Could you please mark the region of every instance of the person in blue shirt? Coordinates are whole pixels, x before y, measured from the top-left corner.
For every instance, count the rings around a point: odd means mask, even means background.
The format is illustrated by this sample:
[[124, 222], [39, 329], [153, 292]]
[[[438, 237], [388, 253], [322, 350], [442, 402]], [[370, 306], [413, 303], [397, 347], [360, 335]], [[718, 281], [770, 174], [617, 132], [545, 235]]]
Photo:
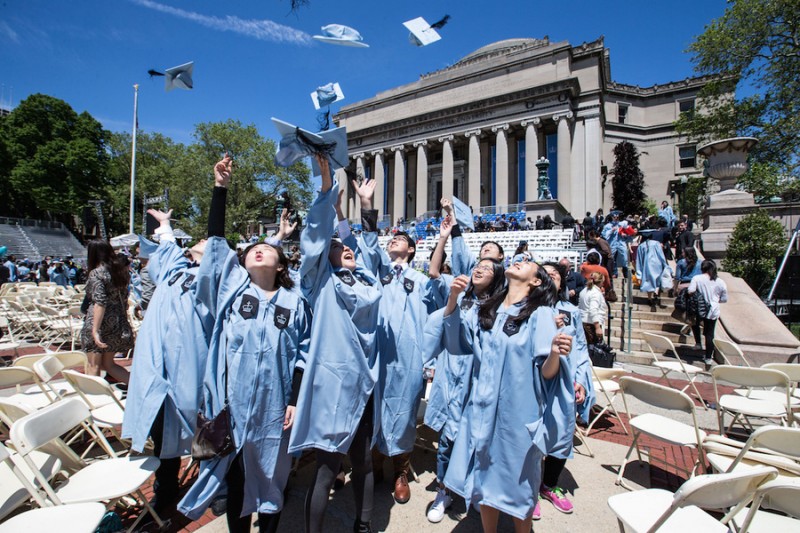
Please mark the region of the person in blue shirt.
[[[477, 262], [465, 242], [461, 232], [460, 227], [456, 221], [451, 231], [451, 261], [452, 271], [454, 276], [463, 275], [469, 276]], [[495, 241], [487, 240], [482, 243], [479, 252], [478, 260], [489, 258], [505, 264], [505, 256], [503, 247]], [[455, 216], [451, 200], [444, 197], [441, 201], [441, 206], [449, 217], [455, 221]]]
[[561, 357], [559, 372], [562, 378], [551, 380], [548, 395], [551, 399], [545, 411], [545, 424], [547, 452], [544, 462], [539, 498], [533, 511], [532, 518], [537, 521], [541, 516], [540, 499], [549, 500], [558, 511], [568, 514], [573, 512], [573, 507], [564, 490], [558, 486], [558, 479], [564, 468], [567, 460], [572, 457], [573, 442], [576, 420], [576, 415], [588, 424], [591, 408], [595, 402], [590, 360], [585, 335], [583, 331], [580, 309], [568, 301], [565, 283], [568, 268], [560, 263], [547, 262], [543, 267], [553, 282], [557, 291], [558, 299], [555, 306], [561, 331], [573, 338], [572, 348], [568, 357]]
[[284, 491], [291, 467], [291, 457], [288, 452], [289, 431], [294, 422], [295, 406], [309, 342], [310, 318], [307, 306], [300, 296], [290, 290], [293, 284], [289, 274], [288, 261], [281, 248], [265, 243], [250, 244], [240, 259], [224, 238], [226, 189], [231, 173], [231, 159], [226, 157], [215, 166], [215, 183], [209, 216], [209, 237], [196, 278], [198, 306], [214, 319], [203, 388], [203, 412], [207, 419], [215, 418], [227, 405], [230, 413], [231, 429], [235, 451], [228, 455], [201, 462], [198, 477], [179, 505], [179, 510], [193, 520], [200, 517], [216, 495], [227, 489], [227, 525], [231, 532], [250, 532], [251, 513], [258, 513], [259, 531], [276, 532], [284, 497]]
[[607, 223], [603, 229], [602, 236], [609, 244], [612, 255], [612, 262], [608, 269], [610, 274], [615, 278], [617, 277], [617, 271], [621, 266], [624, 278], [628, 276], [629, 246], [636, 232], [629, 225], [627, 221], [619, 221], [619, 215], [615, 213], [608, 216], [612, 219]]
[[658, 211], [658, 217], [663, 219], [667, 222], [667, 226], [670, 230], [673, 227], [677, 219], [672, 208], [667, 201], [662, 201], [661, 207]]
[[68, 279], [67, 270], [64, 265], [61, 261], [54, 261], [51, 267], [48, 271], [48, 273], [50, 280], [60, 286], [66, 287], [68, 284]]
[[9, 271], [8, 278], [8, 282], [17, 282], [17, 267], [15, 261], [16, 261], [15, 256], [9, 255], [4, 265]]
[[565, 379], [560, 372], [561, 356], [570, 354], [573, 338], [557, 331], [555, 310], [556, 294], [554, 285], [546, 271], [533, 261], [517, 262], [505, 271], [507, 287], [466, 314], [457, 313], [459, 294], [465, 290], [469, 280], [460, 276], [453, 283], [444, 313], [444, 345], [452, 355], [473, 355], [472, 384], [469, 399], [463, 413], [444, 482], [447, 487], [470, 503], [479, 505], [484, 532], [496, 533], [500, 511], [509, 514], [518, 533], [530, 533], [534, 498], [540, 486], [542, 460], [547, 451], [545, 414], [550, 400], [547, 393], [554, 385], [548, 381]]
[[[380, 398], [377, 335], [381, 296], [379, 281], [366, 267], [341, 209], [341, 192], [332, 179], [327, 159], [319, 156], [322, 188], [307, 217], [307, 225], [301, 236], [301, 289], [316, 317], [312, 324], [311, 337], [302, 384], [299, 391], [295, 422], [289, 442], [290, 454], [313, 449], [316, 457], [316, 470], [305, 501], [306, 532], [322, 532], [328, 499], [346, 453], [352, 464], [351, 480], [355, 496], [356, 518], [353, 530], [358, 533], [371, 533], [374, 484], [371, 449], [377, 438]], [[356, 188], [361, 201], [362, 224], [365, 231], [376, 231], [378, 211], [371, 208], [375, 185], [374, 179]], [[339, 219], [338, 230], [339, 239], [332, 239], [335, 218]]]
[[[444, 480], [461, 419], [461, 415], [468, 396], [472, 369], [472, 357], [464, 355], [451, 355], [444, 349], [442, 335], [444, 310], [440, 309], [431, 314], [425, 328], [425, 356], [436, 358], [435, 371], [424, 419], [424, 424], [440, 433], [437, 455], [436, 477], [438, 484], [437, 494], [426, 515], [430, 522], [437, 523], [443, 519], [446, 510], [453, 502], [444, 484]], [[472, 271], [469, 284], [459, 300], [458, 307], [460, 313], [468, 313], [472, 308], [499, 292], [505, 286], [504, 267], [499, 261], [487, 258], [479, 261]], [[442, 300], [447, 300], [453, 277], [440, 273], [444, 255], [444, 247], [455, 223], [449, 215], [443, 221], [440, 230], [440, 237], [431, 260], [429, 275], [437, 281], [443, 292]]]

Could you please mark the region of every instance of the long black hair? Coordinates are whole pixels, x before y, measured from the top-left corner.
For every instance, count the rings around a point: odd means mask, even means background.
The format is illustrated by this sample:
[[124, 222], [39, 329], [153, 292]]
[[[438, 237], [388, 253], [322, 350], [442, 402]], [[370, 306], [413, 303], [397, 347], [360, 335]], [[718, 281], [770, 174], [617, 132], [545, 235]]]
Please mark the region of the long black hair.
[[291, 289], [294, 287], [294, 283], [289, 273], [289, 260], [280, 246], [275, 246], [266, 242], [260, 242], [249, 245], [239, 257], [240, 265], [244, 268], [246, 256], [256, 246], [261, 245], [265, 245], [275, 250], [278, 256], [279, 263], [283, 268], [277, 271], [275, 279], [275, 285], [287, 289]]
[[[532, 288], [526, 298], [521, 302], [522, 307], [519, 313], [513, 320], [517, 325], [525, 322], [535, 310], [542, 306], [553, 307], [557, 301], [555, 286], [547, 273], [543, 268], [539, 267], [535, 275], [542, 283]], [[508, 285], [483, 302], [478, 311], [480, 325], [482, 329], [489, 330], [494, 326], [498, 308], [503, 302], [508, 292]]]
[[89, 242], [87, 248], [87, 259], [89, 272], [102, 265], [106, 267], [110, 273], [112, 285], [118, 289], [126, 289], [129, 283], [130, 277], [127, 260], [117, 254], [109, 243], [103, 240], [97, 239]]
[[568, 271], [567, 267], [559, 263], [555, 262], [545, 262], [541, 267], [548, 266], [554, 268], [559, 274], [561, 278], [561, 285], [560, 289], [553, 284], [554, 290], [556, 290], [556, 294], [557, 300], [562, 301], [567, 301], [568, 299], [567, 294], [566, 279], [568, 275]]
[[465, 291], [464, 298], [476, 298], [481, 301], [485, 301], [502, 290], [505, 285], [505, 268], [501, 262], [491, 258], [487, 258], [479, 261], [476, 267], [483, 261], [489, 261], [492, 266], [493, 277], [492, 281], [483, 294], [479, 296], [475, 293], [475, 289], [471, 280], [469, 283]]
[[690, 247], [683, 250], [683, 254], [687, 264], [687, 274], [693, 271], [697, 262], [698, 258], [695, 249]]
[[702, 262], [701, 267], [701, 272], [708, 275], [712, 281], [717, 279], [717, 270], [716, 265], [714, 261], [709, 259], [707, 259]]

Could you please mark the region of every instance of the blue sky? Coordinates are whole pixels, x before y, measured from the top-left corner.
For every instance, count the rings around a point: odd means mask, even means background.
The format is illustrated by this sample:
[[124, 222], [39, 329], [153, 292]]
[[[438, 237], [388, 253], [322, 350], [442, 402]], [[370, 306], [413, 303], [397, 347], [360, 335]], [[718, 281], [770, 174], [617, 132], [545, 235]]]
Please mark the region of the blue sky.
[[[131, 131], [134, 83], [140, 83], [139, 120], [141, 130], [160, 132], [182, 142], [190, 142], [194, 123], [232, 119], [255, 124], [264, 136], [277, 138], [269, 119], [273, 115], [309, 128], [316, 127], [316, 114], [309, 95], [318, 85], [338, 80], [347, 99], [333, 106], [332, 111], [396, 86], [415, 81], [422, 74], [445, 67], [486, 44], [509, 38], [550, 36], [551, 41], [568, 41], [574, 45], [603, 36], [611, 54], [613, 81], [644, 86], [682, 79], [693, 74], [689, 55], [683, 52], [709, 21], [723, 15], [725, 0], [678, 0], [655, 2], [636, 0], [487, 1], [445, 0], [386, 2], [379, 0], [311, 0], [310, 5], [290, 14], [289, 0], [242, 0], [231, 2], [204, 0], [0, 0], [0, 100], [8, 101], [13, 87], [13, 104], [38, 91], [61, 98], [80, 111], [88, 111], [110, 129]], [[421, 15], [433, 22], [447, 13], [453, 18], [441, 31], [443, 40], [421, 49], [410, 45], [402, 22]], [[371, 48], [359, 49], [322, 44], [309, 38], [327, 23], [346, 24], [359, 30]], [[147, 69], [162, 69], [188, 62], [195, 61], [195, 90], [164, 93], [163, 78], [148, 79]]]

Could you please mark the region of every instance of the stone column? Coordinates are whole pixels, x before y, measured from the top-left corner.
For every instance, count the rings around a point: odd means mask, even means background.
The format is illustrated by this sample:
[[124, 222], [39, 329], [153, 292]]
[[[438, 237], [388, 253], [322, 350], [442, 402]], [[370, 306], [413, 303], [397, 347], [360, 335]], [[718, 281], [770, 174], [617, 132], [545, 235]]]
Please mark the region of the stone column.
[[535, 164], [539, 157], [539, 142], [537, 129], [542, 121], [537, 117], [520, 122], [525, 129], [525, 187], [526, 189], [524, 201], [534, 201], [538, 199], [538, 193], [537, 170]]
[[579, 219], [579, 215], [588, 211], [594, 212], [602, 205], [601, 186], [602, 135], [600, 121], [600, 114], [599, 113], [584, 118], [585, 150], [585, 182], [584, 186], [585, 192], [584, 199], [584, 203], [580, 211], [572, 214]]
[[492, 127], [492, 132], [496, 133], [495, 175], [495, 206], [507, 206], [509, 202], [509, 197], [508, 193], [509, 189], [509, 170], [508, 149], [506, 132], [509, 128], [509, 124], [503, 124]]
[[571, 137], [569, 121], [573, 118], [573, 112], [568, 112], [552, 117], [557, 123], [557, 183], [558, 185], [557, 198], [566, 209], [570, 210], [571, 198], [572, 193], [570, 180], [571, 172], [570, 166], [571, 160]]
[[479, 140], [481, 134], [481, 130], [473, 130], [465, 133], [469, 143], [468, 168], [468, 185], [467, 190], [468, 192], [466, 201], [474, 210], [478, 210], [481, 206], [480, 191], [480, 174], [481, 156]]
[[378, 217], [385, 215], [383, 208], [385, 191], [384, 190], [384, 183], [385, 177], [384, 172], [383, 149], [379, 149], [371, 152], [371, 154], [374, 158], [374, 168], [373, 177], [376, 181], [376, 186], [373, 199], [373, 208], [378, 210]]
[[[350, 220], [356, 223], [360, 223], [361, 219], [361, 213], [360, 200], [354, 191], [352, 202], [352, 208], [350, 211]], [[366, 176], [365, 170], [364, 153], [354, 155], [356, 162], [356, 172], [358, 177], [364, 179]]]
[[334, 178], [339, 184], [340, 191], [344, 191], [342, 205], [342, 209], [345, 216], [349, 221], [351, 213], [349, 197], [352, 192], [350, 189], [352, 188], [350, 184], [344, 168], [340, 168], [334, 171]]
[[405, 217], [405, 204], [406, 194], [405, 171], [404, 148], [403, 144], [391, 147], [391, 149], [394, 153], [394, 193], [392, 205], [392, 225], [396, 222], [398, 218]]
[[428, 193], [428, 179], [427, 144], [427, 140], [413, 142], [413, 146], [417, 148], [416, 188], [416, 216], [420, 216], [427, 211]]
[[[454, 136], [452, 135], [448, 135], [439, 138], [443, 148], [442, 167], [442, 197], [452, 199], [453, 195], [454, 165], [452, 143]], [[437, 206], [440, 199], [436, 199]]]

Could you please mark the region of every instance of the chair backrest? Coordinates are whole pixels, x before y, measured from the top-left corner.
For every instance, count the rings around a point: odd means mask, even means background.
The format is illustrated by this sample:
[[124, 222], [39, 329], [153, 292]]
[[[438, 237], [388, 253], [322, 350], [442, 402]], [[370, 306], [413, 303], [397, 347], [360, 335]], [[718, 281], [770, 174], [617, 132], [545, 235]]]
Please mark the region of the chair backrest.
[[35, 411], [34, 409], [18, 403], [9, 400], [4, 398], [0, 398], [0, 420], [10, 429], [17, 420]]
[[660, 361], [659, 356], [669, 352], [675, 357], [675, 359], [682, 363], [682, 362], [671, 340], [664, 336], [648, 332], [642, 332], [642, 336], [648, 346], [655, 361]]
[[765, 426], [759, 428], [751, 434], [741, 451], [736, 458], [731, 464], [727, 471], [732, 471], [740, 462], [749, 451], [767, 452], [771, 452], [779, 454], [795, 461], [800, 461], [800, 428], [795, 428], [779, 426]]
[[610, 368], [596, 367], [593, 365], [591, 365], [592, 372], [594, 377], [597, 381], [606, 380], [614, 380], [629, 374], [627, 370], [620, 368]]
[[12, 366], [15, 367], [23, 367], [28, 369], [33, 370], [33, 366], [35, 362], [46, 356], [51, 355], [47, 353], [36, 354], [24, 355], [17, 358], [13, 361]]
[[[740, 525], [739, 532], [748, 532], [753, 520], [759, 512], [760, 507], [773, 509], [786, 514], [795, 519], [800, 519], [800, 485], [791, 481], [785, 481], [777, 480], [769, 483], [757, 491], [754, 499], [749, 511], [744, 520]], [[797, 526], [800, 528], [800, 522]]]
[[34, 363], [34, 371], [42, 382], [46, 383], [51, 380], [64, 369], [64, 366], [59, 359], [51, 355], [48, 355]]
[[68, 399], [53, 404], [26, 416], [16, 421], [11, 428], [11, 438], [21, 456], [25, 456], [40, 447], [55, 439], [84, 422], [91, 417], [88, 407], [78, 399]]
[[673, 410], [678, 410], [695, 415], [695, 405], [693, 400], [685, 393], [675, 389], [628, 376], [624, 376], [620, 378], [619, 383], [625, 396], [630, 395], [647, 404], [664, 409]]
[[7, 388], [24, 384], [37, 383], [37, 378], [35, 374], [31, 369], [22, 367], [8, 367], [4, 368], [0, 368], [0, 389]]
[[792, 382], [796, 383], [800, 382], [800, 364], [796, 363], [766, 363], [761, 368], [771, 369], [780, 371], [787, 375]]
[[718, 365], [712, 369], [711, 373], [714, 382], [723, 381], [746, 387], [782, 387], [788, 389], [790, 388], [789, 377], [781, 371], [772, 369], [746, 367], [727, 365]]
[[88, 361], [86, 353], [79, 351], [72, 351], [68, 352], [57, 352], [53, 354], [61, 363], [65, 369], [80, 368], [85, 371]]
[[752, 366], [745, 357], [742, 351], [737, 344], [723, 339], [715, 338], [713, 341], [714, 345], [723, 358], [726, 365], [734, 365], [736, 361], [731, 359], [732, 357], [740, 359], [744, 362], [744, 366], [750, 367]]
[[107, 396], [113, 399], [114, 402], [121, 406], [118, 398], [114, 393], [114, 388], [106, 381], [100, 377], [90, 376], [71, 370], [63, 370], [62, 375], [65, 379], [78, 393], [87, 405], [92, 409], [98, 407], [92, 400], [90, 396]]

